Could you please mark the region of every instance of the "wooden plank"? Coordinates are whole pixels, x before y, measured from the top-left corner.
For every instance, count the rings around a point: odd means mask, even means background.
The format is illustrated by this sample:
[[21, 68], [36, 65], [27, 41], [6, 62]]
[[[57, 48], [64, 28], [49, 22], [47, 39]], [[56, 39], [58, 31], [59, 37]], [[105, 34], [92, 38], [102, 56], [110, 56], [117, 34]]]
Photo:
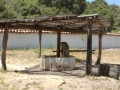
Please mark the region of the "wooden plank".
[[57, 34], [57, 57], [60, 57], [60, 47], [61, 37], [61, 33], [59, 31]]
[[6, 51], [8, 38], [8, 24], [5, 24], [5, 29], [3, 37], [2, 47], [2, 51], [1, 60], [2, 68], [5, 70], [7, 70], [6, 63]]
[[99, 64], [98, 71], [98, 75], [101, 76], [109, 76], [110, 66], [109, 64]]
[[[86, 52], [88, 50], [69, 50], [69, 52]], [[56, 50], [52, 52], [58, 52]], [[94, 51], [96, 50], [91, 50]], [[61, 50], [60, 52], [62, 52]]]
[[60, 51], [60, 57], [69, 57], [69, 44], [68, 46], [67, 42], [60, 42], [60, 49], [61, 53]]
[[62, 15], [48, 16], [44, 16], [38, 17], [35, 19], [1, 19], [0, 22], [5, 23], [5, 22], [14, 23], [25, 23], [30, 22], [28, 23], [37, 22], [39, 21], [39, 22], [43, 21], [47, 21], [58, 20], [68, 20], [82, 18], [86, 18], [84, 19], [89, 18], [96, 18], [100, 15], [96, 14], [93, 14], [89, 15], [79, 15], [81, 16], [73, 15]]
[[87, 21], [88, 25], [88, 30], [87, 43], [87, 51], [86, 64], [86, 74], [89, 75], [92, 73], [92, 21], [88, 19]]
[[77, 17], [81, 18], [85, 17], [83, 18], [89, 18], [90, 17], [94, 18], [100, 15], [96, 14], [91, 14], [89, 15], [82, 15]]
[[[31, 25], [18, 25], [20, 26], [15, 25], [11, 25], [10, 24], [9, 29], [23, 29], [36, 30], [34, 29], [39, 30], [40, 29], [46, 31], [52, 31], [61, 32], [59, 31], [64, 32], [80, 32], [80, 31], [79, 29], [75, 29], [65, 28], [60, 27], [62, 28], [58, 27], [46, 27], [48, 26], [44, 27], [40, 26], [36, 25], [37, 26]], [[81, 31], [86, 32], [87, 31], [82, 30]]]
[[41, 56], [41, 43], [42, 35], [42, 31], [39, 31], [39, 59]]
[[[39, 30], [40, 29], [40, 30], [44, 30], [44, 31], [55, 31], [55, 32], [71, 32], [71, 33], [74, 32], [74, 33], [87, 33], [86, 29], [85, 30], [83, 28], [82, 29], [81, 28], [75, 29], [73, 28], [42, 27], [37, 25], [35, 27], [34, 25], [10, 25], [8, 26], [9, 27], [9, 29], [15, 29], [16, 30], [16, 29], [29, 29], [29, 30], [35, 30], [36, 29], [36, 30]], [[101, 32], [101, 30], [94, 30], [93, 33], [98, 34]], [[0, 25], [0, 27], [2, 29], [5, 27], [3, 25]], [[82, 26], [83, 27], [83, 26]]]
[[97, 24], [101, 25], [102, 29], [103, 28], [107, 27], [102, 23], [99, 21], [101, 20], [95, 19]]
[[98, 55], [97, 60], [95, 64], [97, 65], [100, 64], [102, 51], [102, 41], [103, 33], [100, 33], [99, 36], [99, 42], [98, 46], [99, 44], [98, 49]]

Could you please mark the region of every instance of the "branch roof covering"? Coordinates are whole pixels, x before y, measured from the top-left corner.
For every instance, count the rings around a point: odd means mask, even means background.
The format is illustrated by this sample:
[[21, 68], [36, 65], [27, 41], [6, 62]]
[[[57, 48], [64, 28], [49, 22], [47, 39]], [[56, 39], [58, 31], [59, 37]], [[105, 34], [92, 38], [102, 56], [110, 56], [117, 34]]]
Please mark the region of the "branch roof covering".
[[81, 16], [73, 15], [63, 15], [47, 16], [41, 16], [34, 19], [0, 19], [0, 28], [4, 30], [5, 24], [8, 24], [9, 32], [13, 30], [30, 30], [32, 32], [37, 30], [38, 31], [40, 30], [45, 31], [62, 32], [79, 33], [87, 33], [87, 20], [92, 20], [93, 24], [92, 25], [92, 33], [98, 33], [98, 34], [102, 32], [106, 32], [110, 27], [111, 26], [110, 23], [107, 18], [99, 16], [98, 14], [94, 14], [90, 15], [85, 15]]

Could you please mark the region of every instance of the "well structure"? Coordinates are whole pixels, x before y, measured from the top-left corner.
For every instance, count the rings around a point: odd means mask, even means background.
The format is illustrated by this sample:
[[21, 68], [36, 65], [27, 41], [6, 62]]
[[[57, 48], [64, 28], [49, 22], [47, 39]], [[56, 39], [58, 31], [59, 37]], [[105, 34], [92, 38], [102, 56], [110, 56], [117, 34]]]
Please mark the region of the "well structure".
[[102, 37], [104, 33], [107, 33], [107, 31], [110, 27], [110, 23], [107, 18], [100, 16], [97, 14], [94, 14], [90, 15], [84, 15], [80, 16], [74, 15], [63, 15], [45, 16], [41, 16], [34, 19], [0, 19], [0, 29], [4, 29], [3, 41], [2, 46], [2, 51], [1, 60], [2, 68], [5, 70], [7, 70], [6, 61], [6, 52], [8, 37], [8, 35], [11, 29], [14, 30], [22, 30], [26, 29], [33, 30], [37, 30], [39, 35], [39, 57], [41, 57], [41, 44], [42, 36], [41, 38], [42, 32], [43, 31], [49, 31], [56, 32], [57, 34], [57, 51], [56, 56], [59, 57], [60, 57], [60, 48], [61, 36], [61, 32], [78, 33], [82, 33], [82, 34], [86, 33], [87, 35], [87, 47], [86, 64], [86, 74], [91, 74], [92, 69], [91, 64], [92, 66], [92, 34], [98, 34], [99, 38], [98, 43], [98, 55], [97, 59], [96, 64], [100, 64], [102, 50]]

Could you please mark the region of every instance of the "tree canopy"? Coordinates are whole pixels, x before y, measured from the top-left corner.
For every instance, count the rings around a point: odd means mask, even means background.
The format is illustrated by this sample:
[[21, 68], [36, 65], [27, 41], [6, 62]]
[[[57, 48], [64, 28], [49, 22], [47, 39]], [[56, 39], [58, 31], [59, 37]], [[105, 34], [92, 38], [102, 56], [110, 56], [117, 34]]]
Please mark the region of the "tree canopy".
[[5, 6], [6, 4], [7, 3], [3, 0], [0, 0], [0, 10], [1, 14], [0, 12], [0, 18], [15, 18], [15, 17], [14, 13]]
[[120, 23], [119, 19], [120, 17], [119, 13], [120, 11], [120, 7], [114, 4], [110, 5], [109, 6], [105, 0], [95, 0], [90, 3], [88, 1], [86, 9], [84, 12], [84, 14], [92, 14], [96, 13], [102, 16], [104, 16], [108, 18], [111, 23], [111, 28], [118, 28], [118, 27]]
[[0, 0], [0, 18], [33, 18], [37, 17], [41, 15], [54, 15], [58, 14], [62, 15], [66, 14], [68, 15], [73, 14], [77, 15], [86, 14], [99, 14], [99, 15], [107, 17], [110, 21], [112, 26], [112, 29], [119, 29], [120, 27], [120, 6], [118, 6], [114, 4], [110, 5], [104, 0], [95, 0], [91, 2], [86, 2], [86, 0]]

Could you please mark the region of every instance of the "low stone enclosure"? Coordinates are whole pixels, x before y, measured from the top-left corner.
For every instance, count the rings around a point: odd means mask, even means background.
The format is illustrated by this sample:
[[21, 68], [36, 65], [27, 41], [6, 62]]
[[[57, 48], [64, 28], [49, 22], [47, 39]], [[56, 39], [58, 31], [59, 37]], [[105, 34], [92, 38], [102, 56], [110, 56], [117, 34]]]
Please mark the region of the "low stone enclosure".
[[49, 56], [48, 56], [41, 56], [40, 61], [40, 70], [56, 71], [62, 71], [73, 70], [75, 67], [75, 57], [74, 56], [64, 57]]
[[65, 42], [61, 42], [60, 45], [60, 57], [55, 56], [57, 55], [53, 56], [52, 54], [52, 56], [48, 55], [50, 56], [43, 55], [45, 56], [41, 56], [40, 61], [40, 70], [44, 70], [57, 71], [72, 70], [75, 68], [75, 57], [74, 56], [70, 56], [69, 53], [69, 45]]
[[[59, 63], [63, 63], [61, 61], [75, 62], [74, 61], [74, 57], [70, 56], [68, 57], [71, 59], [70, 61], [68, 60], [67, 59], [68, 56], [63, 56], [65, 55], [69, 55], [68, 51], [66, 51], [70, 49], [64, 49], [60, 50], [60, 46], [61, 41], [61, 32], [76, 33], [87, 33], [87, 46], [86, 63], [86, 74], [88, 75], [92, 74], [92, 35], [93, 33], [98, 35], [99, 36], [98, 43], [98, 55], [96, 63], [97, 65], [100, 64], [101, 57], [102, 51], [102, 38], [103, 34], [107, 33], [107, 30], [111, 27], [110, 23], [108, 19], [102, 16], [100, 16], [97, 14], [94, 14], [90, 15], [83, 15], [79, 16], [75, 15], [64, 15], [46, 16], [40, 16], [39, 18], [31, 19], [0, 19], [0, 29], [4, 29], [3, 42], [2, 47], [2, 51], [1, 60], [2, 68], [5, 70], [7, 70], [6, 61], [6, 53], [8, 37], [8, 33], [12, 30], [18, 30], [16, 29], [22, 30], [26, 29], [38, 31], [39, 39], [38, 38], [39, 44], [39, 57], [43, 58], [43, 62], [42, 60], [41, 63], [43, 66], [47, 67], [46, 66], [46, 58], [44, 61], [44, 59], [41, 55], [41, 49], [42, 31], [49, 31], [56, 32], [57, 36], [57, 42], [56, 40], [57, 47], [56, 56], [59, 62]], [[47, 61], [49, 61], [50, 67], [54, 67], [53, 66], [53, 61], [56, 61], [55, 58], [52, 62], [52, 58], [51, 58]], [[62, 66], [62, 70], [67, 68], [64, 68], [63, 69], [64, 65], [63, 66], [61, 64], [57, 66], [60, 67]], [[50, 70], [54, 70], [56, 69], [52, 68], [50, 68]], [[63, 55], [61, 59], [61, 52], [63, 52], [62, 55]], [[73, 69], [74, 64], [69, 67], [72, 67]], [[43, 69], [45, 68], [43, 67], [42, 67]], [[45, 64], [42, 64], [43, 63], [45, 63]]]

